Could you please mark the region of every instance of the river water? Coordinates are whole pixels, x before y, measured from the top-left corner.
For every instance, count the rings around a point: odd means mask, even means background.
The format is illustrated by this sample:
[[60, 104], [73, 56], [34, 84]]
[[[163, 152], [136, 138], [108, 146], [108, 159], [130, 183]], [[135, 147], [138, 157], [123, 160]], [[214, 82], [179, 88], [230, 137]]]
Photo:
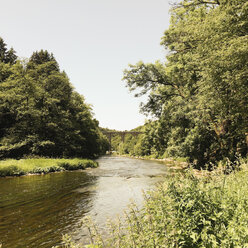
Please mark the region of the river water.
[[2, 242], [2, 248], [50, 248], [61, 243], [61, 235], [67, 233], [71, 235], [76, 242], [83, 243], [87, 240], [87, 235], [82, 229], [79, 224], [84, 216], [90, 215], [103, 229], [108, 219], [114, 219], [117, 215], [121, 215], [131, 201], [134, 201], [140, 207], [143, 201], [142, 194], [142, 190], [147, 190], [153, 188], [155, 184], [163, 180], [163, 176], [167, 173], [167, 167], [162, 163], [158, 162], [111, 156], [105, 156], [98, 159], [99, 167], [95, 169], [88, 169], [84, 171], [65, 172], [42, 175], [27, 176], [14, 178], [0, 178], [0, 245]]

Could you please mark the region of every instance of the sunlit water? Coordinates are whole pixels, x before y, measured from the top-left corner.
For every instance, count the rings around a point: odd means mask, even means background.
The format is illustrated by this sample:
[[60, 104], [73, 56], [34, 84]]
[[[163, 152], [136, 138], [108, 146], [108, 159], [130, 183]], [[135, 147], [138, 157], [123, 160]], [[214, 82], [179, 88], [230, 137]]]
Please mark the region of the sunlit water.
[[103, 229], [108, 219], [112, 219], [123, 213], [130, 201], [134, 201], [140, 207], [142, 203], [142, 190], [147, 190], [152, 188], [158, 182], [163, 180], [163, 176], [167, 173], [167, 169], [164, 164], [157, 162], [110, 156], [103, 156], [98, 161], [100, 166], [96, 169], [88, 169], [84, 171], [64, 172], [37, 176], [27, 176], [16, 178], [0, 178], [0, 244], [2, 243], [2, 248], [51, 248], [52, 246], [60, 244], [62, 234], [69, 233], [78, 243], [85, 243], [88, 238], [86, 233], [82, 229], [79, 224], [84, 216], [90, 215]]

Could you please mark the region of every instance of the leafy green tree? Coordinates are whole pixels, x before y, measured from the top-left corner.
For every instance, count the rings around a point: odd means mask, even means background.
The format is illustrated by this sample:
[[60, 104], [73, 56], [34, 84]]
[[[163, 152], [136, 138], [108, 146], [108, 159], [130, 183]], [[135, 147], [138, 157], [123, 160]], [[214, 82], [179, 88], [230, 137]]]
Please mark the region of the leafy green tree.
[[[0, 84], [6, 80], [7, 78], [11, 76], [11, 66], [16, 62], [17, 56], [15, 55], [15, 51], [11, 48], [8, 51], [7, 46], [2, 38], [0, 36]], [[0, 97], [0, 139], [4, 136], [6, 127], [12, 125], [14, 121], [14, 117], [12, 113], [10, 112], [8, 103], [2, 104], [2, 100]]]
[[[169, 51], [166, 63], [145, 64], [141, 61], [135, 65], [130, 65], [129, 69], [124, 71], [124, 79], [131, 91], [136, 91], [136, 97], [148, 93], [148, 101], [141, 107], [144, 113], [151, 114], [156, 117], [164, 134], [155, 139], [160, 145], [153, 142], [153, 148], [159, 153], [165, 152], [168, 156], [183, 156], [190, 157], [191, 161], [195, 160], [200, 164], [228, 157], [234, 161], [238, 153], [244, 156], [247, 152], [247, 146], [245, 142], [245, 135], [248, 125], [248, 88], [247, 74], [248, 62], [247, 58], [248, 48], [248, 23], [247, 18], [248, 4], [246, 0], [237, 1], [217, 0], [184, 0], [174, 6], [171, 11], [171, 23], [169, 29], [165, 31], [161, 44]], [[159, 130], [156, 126], [153, 130]]]
[[[75, 92], [65, 72], [61, 72], [58, 64], [53, 55], [45, 51], [41, 50], [40, 52], [35, 52], [28, 61], [18, 61], [12, 65], [8, 64], [9, 75], [0, 85], [0, 108], [3, 121], [2, 135], [0, 138], [0, 157], [22, 157], [25, 155], [34, 155], [54, 157], [92, 157], [100, 154], [106, 151], [108, 143], [99, 130], [98, 123], [93, 117], [91, 107], [85, 103], [84, 97]], [[11, 116], [7, 118], [6, 111]]]
[[14, 64], [16, 62], [17, 56], [15, 55], [15, 51], [12, 49], [14, 48], [12, 48], [8, 50], [7, 47], [7, 46], [2, 38], [0, 36], [0, 62], [2, 62], [6, 64], [11, 63], [9, 64]]

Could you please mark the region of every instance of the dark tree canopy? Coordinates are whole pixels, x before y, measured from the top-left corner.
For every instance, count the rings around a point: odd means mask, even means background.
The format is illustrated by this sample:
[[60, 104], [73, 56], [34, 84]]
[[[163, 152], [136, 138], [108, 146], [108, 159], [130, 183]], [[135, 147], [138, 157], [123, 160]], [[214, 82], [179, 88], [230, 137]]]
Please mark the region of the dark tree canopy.
[[59, 65], [55, 58], [53, 54], [48, 52], [47, 50], [40, 50], [42, 51], [37, 51], [32, 54], [29, 60], [29, 62], [27, 66], [28, 68], [32, 68], [38, 65], [46, 64], [49, 65], [49, 69], [52, 71], [59, 71]]
[[11, 157], [15, 158], [32, 155], [55, 157], [92, 157], [103, 153], [108, 147], [107, 141], [103, 136], [98, 127], [98, 123], [94, 118], [90, 106], [85, 103], [84, 97], [75, 92], [65, 72], [60, 72], [58, 63], [53, 55], [47, 51], [34, 52], [29, 61], [18, 61], [14, 64], [8, 64], [0, 63], [0, 75], [5, 75], [0, 82], [0, 158]]
[[13, 64], [16, 62], [17, 56], [15, 54], [15, 50], [14, 52], [13, 48], [9, 49], [8, 51], [7, 46], [6, 44], [5, 44], [3, 39], [0, 36], [0, 62], [2, 62], [6, 64], [8, 63]]

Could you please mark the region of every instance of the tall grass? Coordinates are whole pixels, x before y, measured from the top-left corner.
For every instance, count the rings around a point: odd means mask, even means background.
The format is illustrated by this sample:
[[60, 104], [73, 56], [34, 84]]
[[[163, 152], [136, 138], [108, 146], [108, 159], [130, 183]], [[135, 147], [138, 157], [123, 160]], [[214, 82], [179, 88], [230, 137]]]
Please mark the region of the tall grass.
[[28, 174], [46, 174], [46, 173], [59, 171], [70, 170], [84, 169], [88, 167], [92, 167], [93, 168], [98, 166], [98, 163], [94, 161], [86, 159], [81, 159], [77, 158], [73, 159], [54, 159], [40, 158], [37, 158], [33, 159], [23, 159], [17, 160], [11, 159], [0, 161], [0, 177], [11, 176], [18, 176]]
[[[221, 248], [248, 247], [248, 167], [247, 162], [243, 161], [241, 170], [232, 172], [231, 174], [227, 175], [220, 170], [210, 173], [202, 173], [202, 177], [196, 176], [191, 172], [167, 178], [165, 182], [156, 189], [145, 196], [145, 204], [143, 209], [139, 210], [134, 206], [131, 207], [124, 224], [117, 224], [111, 225], [108, 238], [103, 238], [99, 233], [94, 223], [87, 219], [85, 223], [89, 230], [91, 238], [91, 244], [86, 247], [97, 248], [105, 248], [109, 247], [118, 248], [149, 248], [153, 247], [160, 248], [164, 247], [173, 248], [180, 247], [187, 248], [196, 247]], [[64, 247], [84, 247], [73, 244], [68, 236], [64, 236]]]

